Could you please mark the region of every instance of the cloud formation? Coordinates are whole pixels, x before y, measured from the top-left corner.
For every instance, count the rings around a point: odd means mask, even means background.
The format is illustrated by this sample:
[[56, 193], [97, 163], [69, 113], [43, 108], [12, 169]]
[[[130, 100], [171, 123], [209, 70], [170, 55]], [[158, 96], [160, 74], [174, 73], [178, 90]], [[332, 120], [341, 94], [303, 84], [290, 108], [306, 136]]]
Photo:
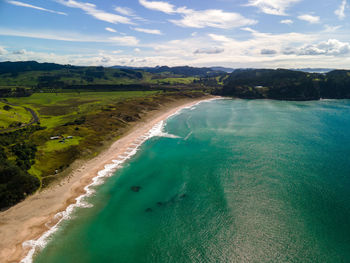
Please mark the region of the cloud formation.
[[86, 14], [90, 15], [96, 19], [115, 24], [119, 23], [126, 24], [134, 24], [129, 18], [97, 9], [96, 5], [90, 3], [80, 2], [73, 0], [55, 0], [59, 3], [65, 6], [73, 8], [77, 8], [83, 10]]
[[334, 11], [335, 15], [337, 15], [340, 20], [341, 18], [341, 20], [345, 18], [346, 17], [345, 13], [346, 5], [347, 7], [347, 2], [346, 0], [342, 0], [341, 4], [340, 5], [337, 10]]
[[261, 12], [272, 15], [278, 15], [282, 16], [286, 15], [286, 10], [292, 5], [296, 3], [302, 1], [300, 0], [249, 0], [248, 6], [254, 6], [260, 9]]
[[160, 11], [169, 14], [175, 13], [175, 6], [167, 2], [159, 1], [155, 1], [139, 0], [139, 3], [146, 8], [149, 9], [157, 11]]
[[111, 40], [115, 43], [119, 45], [126, 46], [134, 46], [139, 44], [139, 40], [133, 36], [117, 36], [109, 38]]
[[125, 7], [116, 7], [115, 10], [116, 11], [121, 14], [127, 16], [133, 16], [135, 15], [133, 10], [129, 8]]
[[330, 40], [320, 42], [320, 43], [313, 45], [308, 45], [298, 50], [298, 55], [319, 55], [338, 56], [348, 54], [350, 51], [350, 44], [347, 42], [342, 42], [336, 39], [328, 39]]
[[303, 46], [299, 48], [293, 48], [289, 47], [284, 49], [282, 53], [286, 55], [310, 56], [317, 56], [321, 55], [330, 56], [342, 56], [350, 53], [350, 43], [346, 42], [342, 42], [336, 39], [328, 39], [330, 40], [320, 42], [315, 44], [308, 44]]
[[184, 7], [177, 8], [173, 5], [167, 2], [155, 1], [139, 0], [139, 3], [146, 8], [153, 10], [160, 11], [169, 14], [178, 14], [182, 15], [182, 19], [174, 19], [168, 20], [176, 25], [183, 27], [194, 28], [202, 28], [209, 27], [227, 29], [244, 26], [252, 25], [258, 22], [255, 20], [246, 18], [239, 13], [231, 12], [226, 12], [222, 10], [218, 9], [210, 9], [198, 11]]
[[108, 38], [101, 36], [95, 36], [80, 34], [76, 32], [66, 32], [62, 31], [53, 33], [45, 31], [27, 31], [13, 30], [0, 27], [0, 35], [9, 36], [15, 36], [42, 39], [54, 40], [72, 42], [77, 42], [84, 43], [82, 42], [91, 43], [106, 43], [125, 46], [133, 46], [138, 45], [139, 41], [136, 37], [124, 35], [125, 36], [119, 36]]
[[308, 14], [303, 14], [305, 15], [301, 15], [297, 17], [300, 21], [301, 20], [308, 22], [312, 24], [315, 24], [320, 22], [320, 18], [319, 16], [315, 16]]
[[285, 24], [290, 25], [294, 23], [293, 20], [289, 19], [284, 19], [286, 20], [281, 20], [280, 22], [281, 24]]
[[0, 46], [0, 55], [8, 54], [7, 53], [7, 51], [4, 47]]
[[115, 29], [108, 27], [106, 27], [105, 30], [111, 32], [116, 33], [117, 31]]
[[162, 32], [160, 30], [156, 29], [150, 29], [140, 28], [136, 27], [138, 28], [133, 28], [133, 30], [140, 32], [149, 34], [162, 35]]
[[200, 28], [209, 27], [226, 29], [256, 24], [257, 21], [243, 17], [243, 16], [237, 13], [229, 12], [225, 12], [221, 10], [211, 9], [210, 10], [198, 11], [191, 10], [187, 10], [183, 14], [183, 18], [179, 20], [170, 20], [170, 22], [182, 27]]
[[62, 15], [67, 15], [67, 14], [63, 12], [57, 11], [52, 10], [37, 6], [33, 5], [18, 1], [7, 0], [6, 2], [13, 5], [24, 7], [30, 8], [43, 11], [57, 14]]

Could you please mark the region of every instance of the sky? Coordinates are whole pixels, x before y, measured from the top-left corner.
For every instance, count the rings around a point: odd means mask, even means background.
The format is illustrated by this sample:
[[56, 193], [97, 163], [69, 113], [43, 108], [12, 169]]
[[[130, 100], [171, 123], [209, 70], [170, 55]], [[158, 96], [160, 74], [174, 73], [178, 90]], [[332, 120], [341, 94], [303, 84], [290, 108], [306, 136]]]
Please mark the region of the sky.
[[35, 60], [39, 62], [53, 62], [62, 64], [104, 66], [155, 66], [159, 65], [178, 66], [186, 65], [199, 67], [220, 66], [235, 68], [304, 68], [308, 67], [327, 68], [350, 68], [350, 0], [170, 0], [164, 1], [140, 0], [0, 0], [0, 61], [18, 61]]

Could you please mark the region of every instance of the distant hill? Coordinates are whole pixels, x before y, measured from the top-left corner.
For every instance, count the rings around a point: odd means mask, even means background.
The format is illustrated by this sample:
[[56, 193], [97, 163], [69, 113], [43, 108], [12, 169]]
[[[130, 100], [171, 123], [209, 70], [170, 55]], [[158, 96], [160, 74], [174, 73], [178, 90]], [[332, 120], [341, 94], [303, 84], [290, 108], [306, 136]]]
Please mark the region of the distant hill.
[[222, 85], [222, 80], [227, 77], [227, 73], [220, 71], [215, 71], [209, 68], [179, 67], [172, 67], [138, 68], [118, 66], [113, 67], [91, 66], [83, 66], [61, 65], [53, 63], [39, 63], [35, 61], [22, 61], [18, 62], [0, 62], [0, 97], [5, 97], [29, 95], [36, 92], [53, 92], [65, 90], [91, 90], [95, 91], [118, 90], [124, 90], [167, 89], [201, 89], [209, 87], [217, 87]]
[[203, 67], [201, 68], [186, 66], [169, 67], [167, 66], [145, 67], [130, 67], [116, 66], [111, 67], [113, 68], [117, 68], [136, 69], [141, 70], [152, 73], [170, 73], [176, 75], [180, 75], [186, 77], [195, 76], [199, 77], [216, 76], [220, 75], [226, 72], [226, 71], [218, 69], [218, 70], [210, 68]]
[[[88, 67], [67, 65], [63, 65], [52, 63], [39, 63], [35, 61], [28, 61], [24, 62], [0, 62], [0, 87], [7, 87], [9, 90], [12, 87], [19, 87], [36, 88], [40, 90], [45, 89], [65, 89], [73, 87], [80, 87], [84, 86], [89, 87], [96, 87], [96, 85], [102, 85], [105, 87], [113, 85], [114, 86], [137, 84], [144, 84], [143, 81], [144, 76], [143, 73], [137, 70], [127, 69], [115, 69], [100, 67]], [[11, 94], [12, 90], [5, 92]]]
[[239, 97], [237, 98], [259, 99], [263, 98], [285, 100], [316, 100], [322, 98], [339, 99], [350, 98], [350, 70], [335, 70], [325, 74], [315, 73], [308, 73], [299, 71], [282, 69], [272, 70], [274, 69], [249, 69], [247, 70], [235, 70], [225, 81], [224, 86], [221, 90], [217, 90], [216, 93], [221, 95]]
[[327, 73], [336, 69], [326, 68], [298, 68], [296, 69], [289, 69], [292, 70], [305, 72], [312, 73]]
[[9, 73], [15, 74], [20, 72], [31, 71], [48, 71], [57, 70], [65, 68], [73, 68], [73, 66], [67, 65], [61, 65], [53, 63], [39, 63], [35, 61], [26, 61], [12, 62], [6, 61], [8, 62], [0, 62], [0, 74]]
[[[53, 63], [40, 63], [33, 61], [21, 61], [19, 62], [0, 62], [0, 97], [28, 96], [36, 92], [53, 92], [65, 90], [91, 90], [95, 91], [120, 90], [179, 89], [192, 89], [212, 91], [216, 94], [250, 99], [263, 98], [289, 100], [313, 100], [323, 98], [341, 99], [350, 97], [350, 70], [334, 70], [324, 73], [328, 69], [313, 68], [293, 70], [285, 69], [234, 69], [232, 73], [226, 73], [227, 68], [220, 67], [208, 68], [204, 67], [200, 68], [187, 66], [172, 67], [164, 66], [138, 68], [117, 66], [111, 68], [101, 67], [89, 67], [66, 65], [61, 65]], [[308, 71], [318, 71], [322, 73], [312, 73]]]
[[224, 67], [218, 66], [215, 67], [211, 67], [212, 70], [217, 71], [222, 71], [227, 73], [231, 73], [236, 69]]

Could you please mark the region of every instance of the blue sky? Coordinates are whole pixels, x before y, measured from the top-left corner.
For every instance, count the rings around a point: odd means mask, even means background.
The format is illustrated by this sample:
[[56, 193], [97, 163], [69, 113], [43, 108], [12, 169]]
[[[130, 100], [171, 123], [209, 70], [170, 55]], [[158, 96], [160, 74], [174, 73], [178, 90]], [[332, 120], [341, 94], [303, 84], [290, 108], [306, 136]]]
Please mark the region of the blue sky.
[[345, 0], [218, 0], [177, 0], [161, 1], [139, 0], [0, 0], [0, 61], [36, 60], [42, 62], [52, 62], [79, 65], [101, 65], [106, 66], [119, 65], [138, 66], [175, 65], [271, 68], [283, 67], [288, 68], [317, 67], [334, 68], [350, 68], [350, 4]]

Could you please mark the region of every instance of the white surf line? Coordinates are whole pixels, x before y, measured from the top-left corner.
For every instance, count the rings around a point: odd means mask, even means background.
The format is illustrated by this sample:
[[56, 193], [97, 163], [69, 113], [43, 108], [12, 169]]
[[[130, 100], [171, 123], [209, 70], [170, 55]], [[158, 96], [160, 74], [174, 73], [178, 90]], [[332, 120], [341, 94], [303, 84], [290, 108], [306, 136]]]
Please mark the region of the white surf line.
[[162, 135], [165, 121], [174, 116], [179, 114], [182, 110], [191, 108], [201, 103], [219, 99], [221, 98], [214, 98], [212, 99], [204, 100], [189, 106], [181, 108], [173, 114], [169, 115], [166, 119], [161, 121], [157, 123], [147, 132], [132, 142], [135, 146], [132, 151], [128, 152], [124, 152], [123, 154], [117, 156], [117, 158], [111, 161], [114, 163], [105, 165], [103, 170], [99, 171], [96, 176], [92, 178], [92, 183], [91, 183], [84, 187], [85, 193], [75, 198], [76, 202], [68, 206], [64, 211], [57, 213], [53, 218], [59, 221], [48, 230], [41, 235], [38, 239], [34, 240], [29, 240], [22, 243], [22, 248], [31, 248], [27, 254], [19, 263], [33, 263], [33, 257], [37, 251], [41, 250], [46, 246], [49, 241], [49, 237], [58, 230], [60, 225], [63, 221], [71, 219], [71, 215], [76, 208], [80, 207], [85, 208], [89, 208], [93, 206], [84, 200], [85, 198], [90, 196], [96, 192], [92, 187], [103, 184], [105, 178], [112, 176], [116, 169], [121, 167], [122, 164], [136, 154], [141, 145], [146, 141], [151, 138], [157, 136]]
[[187, 136], [184, 138], [185, 141], [191, 136], [193, 132], [191, 130], [188, 134], [189, 135], [185, 135]]

